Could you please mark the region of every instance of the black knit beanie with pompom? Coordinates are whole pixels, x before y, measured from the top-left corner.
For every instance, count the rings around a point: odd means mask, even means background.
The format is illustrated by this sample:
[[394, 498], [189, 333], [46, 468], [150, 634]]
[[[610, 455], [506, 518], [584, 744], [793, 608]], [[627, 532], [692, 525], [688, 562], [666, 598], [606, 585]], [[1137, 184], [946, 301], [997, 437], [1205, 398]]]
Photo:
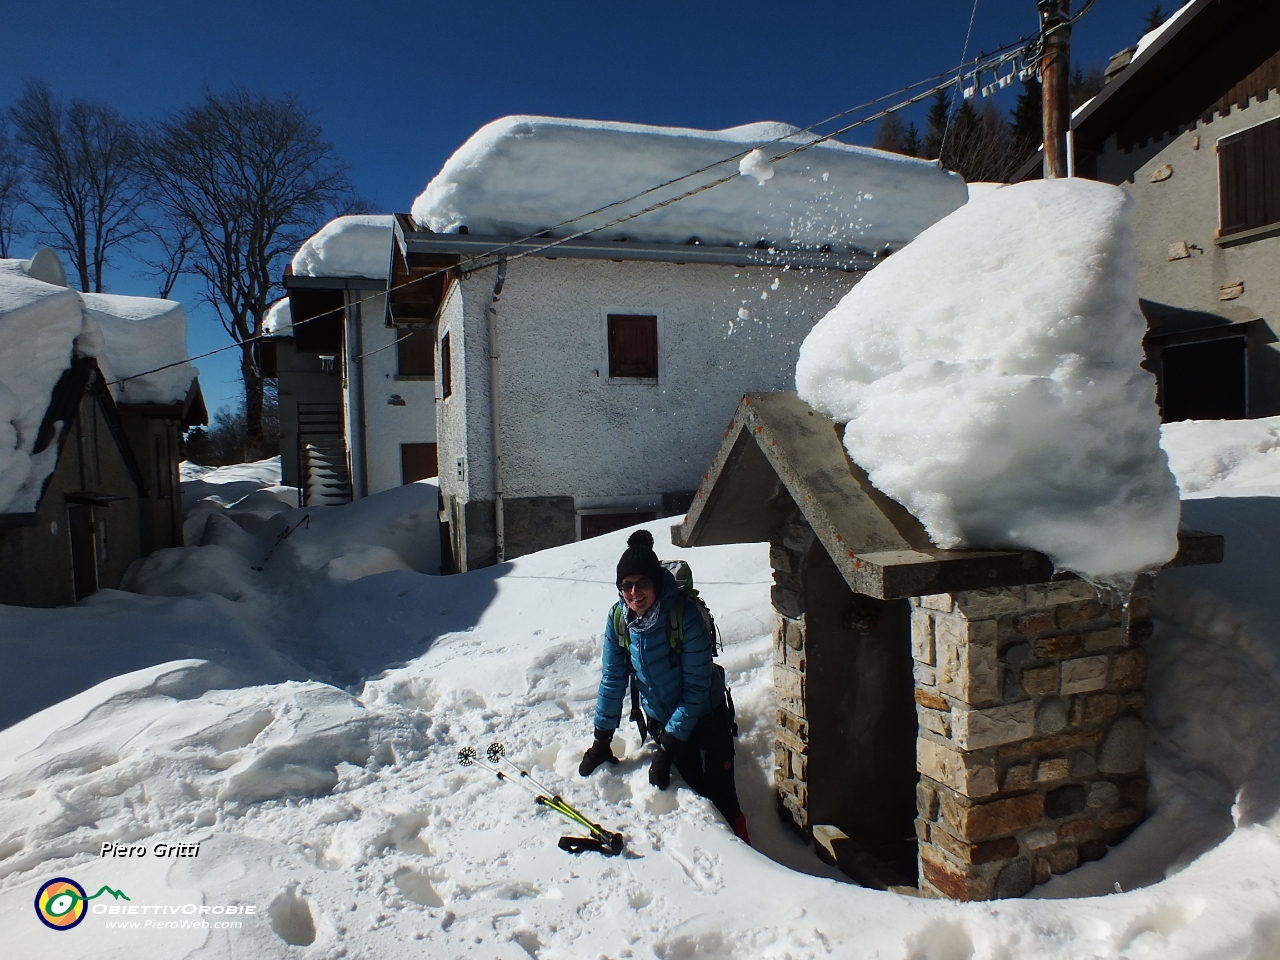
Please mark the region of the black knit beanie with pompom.
[[624, 551], [618, 564], [616, 582], [620, 585], [623, 579], [635, 575], [647, 576], [653, 583], [657, 591], [661, 593], [663, 568], [653, 550], [654, 542], [652, 534], [646, 530], [641, 529], [634, 532], [628, 539], [628, 548]]

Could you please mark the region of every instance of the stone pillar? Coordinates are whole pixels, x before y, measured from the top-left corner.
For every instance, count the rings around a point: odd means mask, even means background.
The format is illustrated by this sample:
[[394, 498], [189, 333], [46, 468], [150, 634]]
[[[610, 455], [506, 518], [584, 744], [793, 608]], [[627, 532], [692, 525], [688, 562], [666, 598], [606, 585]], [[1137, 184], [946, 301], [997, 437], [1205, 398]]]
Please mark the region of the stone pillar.
[[968, 591], [912, 599], [912, 636], [918, 721], [918, 820], [920, 887], [927, 894], [965, 901], [1022, 896], [1036, 884], [1103, 855], [1143, 818], [1147, 784], [1144, 774], [1145, 727], [1141, 718], [1147, 658], [1140, 642], [1150, 635], [1151, 578], [1144, 578], [1130, 603], [1127, 635], [1120, 605], [1104, 605], [1091, 585], [1074, 579], [1029, 586]]
[[775, 766], [774, 776], [780, 804], [803, 833], [811, 829], [808, 810], [808, 725], [805, 702], [805, 626], [802, 585], [800, 581], [803, 560], [814, 539], [813, 533], [798, 512], [793, 512], [792, 518], [769, 548], [774, 578], [772, 601], [775, 612], [775, 625], [773, 637], [776, 720], [774, 752]]

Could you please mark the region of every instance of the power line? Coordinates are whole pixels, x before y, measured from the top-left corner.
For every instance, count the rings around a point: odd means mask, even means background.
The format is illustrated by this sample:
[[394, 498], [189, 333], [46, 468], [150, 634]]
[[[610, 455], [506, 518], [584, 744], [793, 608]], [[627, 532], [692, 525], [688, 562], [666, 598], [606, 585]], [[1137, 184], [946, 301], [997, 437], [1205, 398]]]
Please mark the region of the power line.
[[[1016, 42], [999, 47], [991, 54], [983, 54], [951, 71], [940, 73], [778, 137], [642, 191], [630, 197], [615, 201], [564, 221], [549, 229], [558, 229], [634, 201], [735, 160], [740, 160], [754, 151], [778, 144], [911, 90], [931, 81], [945, 78], [924, 91], [826, 134], [800, 144], [766, 161], [773, 164], [915, 104], [957, 83], [964, 71], [981, 71], [1019, 56], [1028, 49], [1031, 39], [1023, 36]], [[371, 297], [365, 297], [290, 324], [288, 330], [338, 313], [456, 269], [468, 274], [495, 266], [504, 252], [544, 236], [549, 230], [507, 241], [486, 252], [472, 255], [454, 265], [443, 267], [388, 288]], [[736, 179], [742, 174], [735, 172], [597, 226], [584, 229], [529, 250], [520, 250], [506, 260], [521, 259], [632, 220]], [[262, 333], [198, 355], [110, 381], [110, 385], [115, 385], [231, 350], [276, 335]], [[1091, 1], [1071, 22], [1075, 22], [1092, 5]], [[353, 361], [394, 345], [396, 341]]]

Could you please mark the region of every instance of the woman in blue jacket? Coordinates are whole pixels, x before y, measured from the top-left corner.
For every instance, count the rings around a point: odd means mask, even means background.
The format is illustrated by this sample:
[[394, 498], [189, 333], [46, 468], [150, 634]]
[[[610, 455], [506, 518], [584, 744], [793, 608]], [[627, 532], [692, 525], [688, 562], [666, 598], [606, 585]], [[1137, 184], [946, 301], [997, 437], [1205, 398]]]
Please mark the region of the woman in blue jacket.
[[595, 715], [595, 740], [582, 759], [580, 774], [588, 777], [602, 762], [618, 763], [611, 749], [612, 737], [619, 724], [633, 673], [641, 704], [657, 747], [648, 772], [651, 785], [666, 790], [673, 764], [690, 787], [713, 802], [740, 838], [749, 843], [746, 822], [738, 801], [734, 779], [732, 719], [727, 705], [722, 672], [713, 668], [714, 642], [695, 603], [683, 603], [683, 641], [675, 641], [676, 632], [670, 628], [671, 612], [680, 592], [674, 576], [663, 567], [653, 551], [653, 537], [647, 530], [633, 532], [618, 565], [616, 581], [621, 598], [621, 619], [626, 636], [619, 637], [612, 609], [606, 621], [602, 674]]

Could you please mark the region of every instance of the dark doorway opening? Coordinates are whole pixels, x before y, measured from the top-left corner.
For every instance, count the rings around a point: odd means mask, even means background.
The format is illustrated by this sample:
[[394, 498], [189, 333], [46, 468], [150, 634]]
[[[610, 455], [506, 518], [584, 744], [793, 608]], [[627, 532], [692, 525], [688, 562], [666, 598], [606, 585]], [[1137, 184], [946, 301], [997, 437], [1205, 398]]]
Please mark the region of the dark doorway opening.
[[580, 539], [587, 539], [656, 519], [658, 514], [652, 512], [622, 512], [618, 513], [584, 513], [580, 515]]
[[809, 724], [809, 821], [816, 831], [822, 825], [836, 826], [856, 849], [856, 857], [889, 886], [917, 886], [916, 789], [919, 777], [916, 767], [917, 722], [910, 634], [910, 606], [908, 600], [881, 601], [852, 591], [820, 542], [815, 541], [805, 560], [804, 587], [806, 678], [805, 700]]
[[67, 506], [68, 516], [68, 527], [71, 545], [74, 598], [78, 601], [98, 591], [98, 546], [92, 506], [71, 504]]

